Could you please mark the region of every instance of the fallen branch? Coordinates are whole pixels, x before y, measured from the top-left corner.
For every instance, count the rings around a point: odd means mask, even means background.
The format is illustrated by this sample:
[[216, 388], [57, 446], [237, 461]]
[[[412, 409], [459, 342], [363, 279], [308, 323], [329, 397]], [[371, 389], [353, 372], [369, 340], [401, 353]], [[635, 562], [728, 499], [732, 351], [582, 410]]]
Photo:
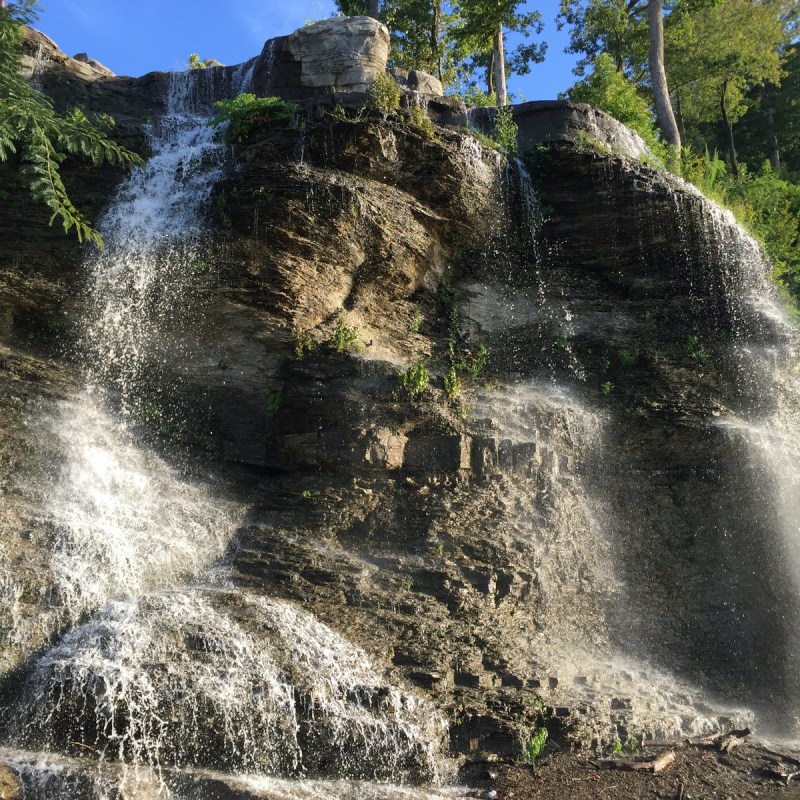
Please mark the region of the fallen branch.
[[599, 766], [610, 769], [614, 769], [632, 771], [643, 771], [655, 773], [661, 772], [673, 763], [676, 755], [672, 752], [665, 752], [653, 759], [602, 759], [597, 762]]
[[768, 748], [761, 748], [764, 753], [774, 756], [788, 763], [800, 766], [800, 758], [790, 756]]
[[738, 740], [731, 747], [741, 744], [751, 732], [749, 728], [732, 730], [727, 733], [717, 733], [694, 737], [689, 737], [679, 740], [643, 741], [642, 746], [647, 749], [678, 749], [688, 747], [717, 747], [730, 751], [723, 744], [732, 739]]

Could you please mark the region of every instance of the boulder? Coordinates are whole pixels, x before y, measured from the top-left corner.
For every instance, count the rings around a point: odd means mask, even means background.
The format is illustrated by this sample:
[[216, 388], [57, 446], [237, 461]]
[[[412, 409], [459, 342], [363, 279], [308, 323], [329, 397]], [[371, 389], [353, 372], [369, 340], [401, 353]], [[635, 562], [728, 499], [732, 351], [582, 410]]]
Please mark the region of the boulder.
[[408, 74], [407, 82], [408, 88], [413, 90], [421, 94], [430, 95], [439, 97], [444, 95], [444, 90], [441, 81], [434, 76], [421, 70], [411, 70]]
[[385, 71], [390, 44], [388, 31], [384, 25], [369, 17], [338, 17], [320, 21], [300, 29], [288, 36], [271, 40], [266, 43], [254, 71], [253, 88], [257, 94], [277, 94], [287, 99], [298, 100], [332, 92], [366, 92], [376, 77]]
[[539, 144], [562, 142], [577, 144], [593, 143], [612, 153], [637, 160], [653, 156], [642, 138], [634, 131], [604, 112], [585, 104], [562, 100], [550, 101], [533, 101], [514, 106], [514, 119], [519, 128], [518, 143], [521, 153]]

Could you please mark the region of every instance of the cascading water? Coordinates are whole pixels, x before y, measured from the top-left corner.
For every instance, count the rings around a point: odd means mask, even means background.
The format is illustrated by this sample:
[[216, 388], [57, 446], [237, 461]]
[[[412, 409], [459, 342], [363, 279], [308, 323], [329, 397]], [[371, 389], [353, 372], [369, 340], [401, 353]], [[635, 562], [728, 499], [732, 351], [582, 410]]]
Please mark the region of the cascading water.
[[[202, 230], [203, 214], [223, 168], [226, 149], [204, 114], [203, 79], [187, 73], [172, 77], [165, 116], [153, 125], [150, 143], [153, 154], [145, 167], [132, 173], [99, 223], [107, 248], [89, 259], [89, 313], [78, 348], [87, 388], [60, 406], [49, 426], [63, 456], [52, 489], [43, 496], [39, 525], [48, 532], [51, 618], [43, 623], [49, 635], [73, 628], [29, 670], [21, 698], [10, 704], [14, 724], [5, 723], [3, 760], [18, 772], [28, 798], [200, 797], [201, 789], [185, 790], [185, 769], [207, 769], [298, 776], [306, 773], [384, 780], [436, 780], [443, 722], [428, 704], [383, 682], [363, 652], [293, 605], [219, 587], [225, 576], [208, 570], [229, 546], [242, 510], [216, 497], [212, 488], [140, 445], [142, 422], [170, 421], [169, 395], [163, 393], [163, 363], [180, 355], [180, 338], [172, 335], [199, 305], [191, 280], [208, 253]], [[9, 636], [24, 637], [24, 620], [17, 625], [20, 592], [10, 573], [1, 572], [5, 611], [13, 621]], [[298, 797], [354, 796], [343, 789], [292, 782]], [[175, 589], [191, 578], [200, 583]], [[45, 749], [40, 755], [20, 747]], [[92, 753], [93, 764], [80, 757]]]
[[[575, 158], [575, 178], [591, 188], [593, 201], [579, 208], [591, 221], [570, 224], [562, 214], [557, 237], [549, 230], [547, 242], [552, 248], [543, 265], [550, 284], [570, 291], [568, 301], [546, 290], [543, 302], [568, 308], [574, 323], [561, 334], [589, 368], [596, 389], [575, 370], [571, 358], [563, 358], [554, 378], [608, 414], [601, 437], [578, 453], [585, 466], [584, 490], [603, 511], [600, 531], [621, 590], [604, 604], [612, 649], [605, 674], [595, 666], [579, 678], [596, 695], [617, 687], [611, 715], [631, 698], [633, 729], [669, 731], [668, 720], [675, 720], [674, 732], [755, 720], [760, 733], [792, 736], [797, 699], [797, 585], [789, 552], [796, 546], [797, 529], [791, 497], [795, 471], [790, 444], [798, 432], [790, 409], [798, 408], [797, 383], [789, 367], [797, 336], [781, 319], [762, 252], [728, 215], [682, 182], [650, 174], [642, 185], [636, 168], [608, 160], [588, 166], [592, 156]], [[572, 263], [570, 235], [588, 235], [608, 240], [595, 259]], [[623, 402], [590, 397], [597, 392], [626, 397]], [[608, 676], [631, 674], [630, 688]], [[606, 200], [602, 211], [592, 206], [598, 196]], [[647, 203], [639, 192], [647, 185]]]

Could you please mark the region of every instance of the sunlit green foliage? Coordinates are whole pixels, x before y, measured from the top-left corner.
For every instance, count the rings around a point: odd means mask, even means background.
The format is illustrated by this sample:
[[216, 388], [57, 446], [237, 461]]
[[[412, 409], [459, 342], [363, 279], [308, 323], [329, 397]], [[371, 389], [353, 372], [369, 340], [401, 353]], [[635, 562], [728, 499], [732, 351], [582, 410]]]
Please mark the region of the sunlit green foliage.
[[214, 105], [216, 112], [208, 124], [213, 126], [228, 122], [226, 136], [229, 141], [241, 141], [256, 125], [290, 125], [295, 123], [300, 106], [276, 97], [258, 97], [254, 94], [245, 93], [229, 100], [216, 101]]
[[368, 93], [367, 104], [370, 106], [386, 113], [391, 113], [395, 111], [399, 108], [401, 96], [401, 90], [395, 79], [385, 73], [381, 73], [376, 77], [371, 85]]
[[56, 112], [50, 99], [29, 85], [19, 72], [22, 49], [22, 26], [34, 20], [36, 0], [23, 0], [0, 10], [0, 161], [18, 158], [26, 181], [34, 198], [47, 206], [51, 212], [50, 224], [59, 218], [66, 233], [74, 229], [79, 241], [90, 240], [102, 247], [102, 239], [99, 233], [74, 205], [61, 178], [60, 168], [69, 155], [82, 157], [96, 167], [103, 164], [130, 165], [142, 163], [141, 158], [111, 139], [104, 129], [114, 122], [104, 115], [98, 125], [77, 108], [62, 114]]
[[639, 93], [636, 88], [615, 65], [609, 53], [601, 53], [594, 59], [592, 73], [569, 89], [567, 95], [570, 100], [590, 104], [604, 111], [638, 132], [651, 149], [658, 150], [660, 146], [656, 132], [654, 117], [646, 101]]
[[402, 386], [406, 388], [411, 394], [415, 396], [423, 393], [429, 384], [430, 376], [429, 371], [425, 363], [421, 361], [414, 364], [399, 375], [399, 379]]

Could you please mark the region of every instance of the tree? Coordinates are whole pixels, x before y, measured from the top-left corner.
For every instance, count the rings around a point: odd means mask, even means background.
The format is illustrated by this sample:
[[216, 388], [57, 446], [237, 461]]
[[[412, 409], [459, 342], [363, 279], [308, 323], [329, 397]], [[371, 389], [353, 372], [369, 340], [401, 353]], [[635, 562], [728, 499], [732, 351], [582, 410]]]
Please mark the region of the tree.
[[[385, 23], [390, 31], [392, 47], [390, 61], [393, 65], [407, 69], [420, 69], [437, 75], [446, 87], [455, 79], [457, 61], [454, 46], [449, 34], [455, 15], [447, 10], [442, 0], [383, 0], [379, 9], [377, 1], [374, 5], [375, 17]], [[336, 0], [336, 6], [340, 13], [350, 16], [367, 14], [368, 9], [366, 0]]]
[[450, 29], [455, 16], [447, 12], [441, 0], [384, 0], [380, 15], [392, 34], [392, 50], [391, 59], [393, 64], [408, 69], [421, 69], [437, 75], [444, 85], [449, 85], [455, 78], [456, 59], [453, 43], [450, 37]]
[[646, 78], [647, 70], [648, 30], [644, 12], [646, 7], [644, 3], [630, 0], [562, 0], [561, 9], [557, 18], [558, 29], [569, 26], [570, 43], [564, 52], [582, 55], [573, 71], [581, 77], [601, 53], [607, 53], [611, 58], [617, 71], [625, 74], [633, 83], [639, 84]]
[[725, 130], [732, 175], [737, 178], [739, 171], [733, 126], [759, 98], [753, 89], [770, 84], [778, 84], [782, 76], [782, 48], [785, 38], [782, 14], [784, 7], [782, 0], [766, 2], [755, 0], [723, 0], [717, 6], [701, 10], [692, 16], [690, 33], [671, 46], [670, 68], [675, 86], [680, 88], [685, 99], [686, 113], [701, 121], [721, 121]]
[[340, 13], [346, 16], [369, 16], [378, 19], [380, 18], [379, 11], [379, 0], [336, 0], [336, 5]]
[[638, 132], [652, 150], [658, 151], [659, 144], [654, 125], [653, 116], [645, 100], [637, 91], [635, 86], [617, 69], [612, 56], [602, 52], [594, 61], [593, 68], [590, 74], [570, 88], [567, 94], [570, 100], [589, 104], [607, 112], [621, 122]]
[[[56, 113], [51, 100], [28, 84], [19, 73], [22, 48], [23, 26], [36, 18], [35, 7], [37, 0], [22, 0], [7, 7], [0, 7], [0, 161], [6, 161], [13, 155], [18, 155], [22, 169], [34, 198], [48, 206], [52, 213], [50, 225], [59, 217], [66, 233], [74, 228], [79, 240], [90, 240], [102, 246], [102, 237], [74, 206], [61, 179], [59, 168], [69, 154], [88, 158], [96, 167], [106, 162], [121, 165], [142, 164], [140, 157], [112, 140], [99, 125], [91, 121], [77, 108], [63, 114]], [[110, 118], [103, 117], [99, 124], [110, 125]]]
[[664, 24], [662, 0], [562, 0], [558, 25], [571, 24], [569, 52], [586, 54], [584, 59], [578, 63], [577, 73], [582, 74], [588, 64], [603, 51], [609, 53], [614, 60], [617, 70], [625, 72], [638, 83], [644, 79], [646, 63], [659, 126], [667, 142], [679, 148], [681, 141], [670, 99], [664, 63]]
[[495, 93], [498, 106], [507, 105], [506, 75], [507, 71], [523, 74], [528, 74], [532, 63], [540, 63], [544, 58], [547, 45], [543, 42], [526, 42], [517, 47], [508, 57], [505, 51], [504, 30], [517, 32], [527, 39], [533, 34], [540, 34], [543, 27], [541, 15], [538, 11], [519, 12], [524, 0], [460, 0], [457, 6], [459, 21], [452, 34], [463, 52], [471, 53], [476, 64], [487, 67], [487, 91]]
[[679, 150], [681, 146], [681, 139], [670, 98], [664, 62], [664, 41], [662, 0], [649, 0], [648, 5], [649, 50], [648, 58], [651, 86], [653, 92], [657, 121], [666, 141]]

